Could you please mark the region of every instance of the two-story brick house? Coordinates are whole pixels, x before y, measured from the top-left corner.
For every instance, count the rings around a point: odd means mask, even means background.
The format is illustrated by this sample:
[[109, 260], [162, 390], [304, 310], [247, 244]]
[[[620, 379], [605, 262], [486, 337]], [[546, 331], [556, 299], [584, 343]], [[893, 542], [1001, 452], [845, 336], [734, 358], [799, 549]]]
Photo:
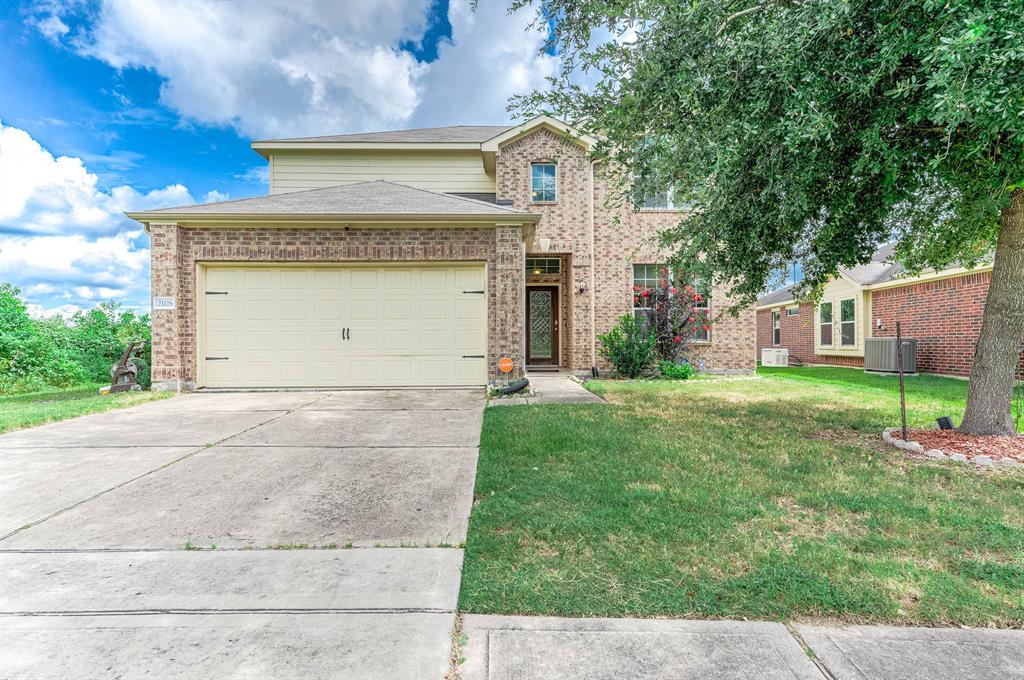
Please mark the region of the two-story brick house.
[[[633, 285], [650, 285], [666, 255], [656, 247], [656, 234], [681, 218], [666, 200], [647, 201], [647, 209], [609, 208], [605, 200], [612, 191], [590, 153], [595, 140], [557, 120], [543, 116], [516, 126], [464, 126], [255, 142], [252, 147], [269, 161], [269, 196], [129, 214], [144, 224], [152, 239], [153, 377], [156, 388], [406, 386], [482, 385], [500, 377], [499, 359], [510, 358], [515, 378], [534, 365], [579, 372], [606, 367], [598, 354], [597, 336], [634, 308]], [[692, 359], [712, 371], [751, 371], [756, 365], [755, 315], [752, 310], [722, 317], [693, 345]], [[728, 304], [724, 289], [716, 286], [710, 293], [710, 315]]]

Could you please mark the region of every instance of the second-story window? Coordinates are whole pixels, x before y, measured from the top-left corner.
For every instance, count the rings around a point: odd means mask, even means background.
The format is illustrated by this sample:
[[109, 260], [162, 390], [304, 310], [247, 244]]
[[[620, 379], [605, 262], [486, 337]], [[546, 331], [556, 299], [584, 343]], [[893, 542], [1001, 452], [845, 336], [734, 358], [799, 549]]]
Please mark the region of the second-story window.
[[556, 165], [553, 163], [533, 163], [531, 166], [531, 202], [554, 202], [556, 199]]

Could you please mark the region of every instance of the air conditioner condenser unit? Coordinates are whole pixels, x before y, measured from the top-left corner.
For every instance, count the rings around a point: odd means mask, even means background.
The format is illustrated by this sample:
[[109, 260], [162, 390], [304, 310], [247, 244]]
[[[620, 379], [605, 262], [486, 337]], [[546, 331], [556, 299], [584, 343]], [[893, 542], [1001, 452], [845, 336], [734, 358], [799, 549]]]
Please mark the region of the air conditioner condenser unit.
[[[867, 338], [865, 344], [864, 370], [868, 372], [887, 373], [897, 373], [899, 369], [896, 338], [892, 337]], [[916, 373], [917, 343], [916, 338], [903, 338], [903, 367], [904, 373], [911, 374]]]
[[762, 366], [781, 367], [787, 367], [789, 364], [789, 353], [788, 349], [782, 348], [763, 348], [761, 354], [761, 362]]

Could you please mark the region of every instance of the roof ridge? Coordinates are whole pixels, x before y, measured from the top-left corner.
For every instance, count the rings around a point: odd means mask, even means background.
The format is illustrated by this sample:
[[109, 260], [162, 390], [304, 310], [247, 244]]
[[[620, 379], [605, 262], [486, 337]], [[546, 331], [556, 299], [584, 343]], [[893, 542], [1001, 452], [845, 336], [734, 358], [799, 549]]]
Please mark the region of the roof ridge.
[[473, 127], [478, 128], [500, 128], [511, 129], [519, 124], [508, 125], [504, 124], [455, 124], [457, 125], [433, 126], [425, 126], [410, 128], [356, 132], [344, 132], [328, 134], [253, 140], [253, 144], [260, 143], [286, 141], [295, 141], [319, 139], [330, 137], [349, 137], [363, 135], [374, 135], [413, 132], [444, 129]]

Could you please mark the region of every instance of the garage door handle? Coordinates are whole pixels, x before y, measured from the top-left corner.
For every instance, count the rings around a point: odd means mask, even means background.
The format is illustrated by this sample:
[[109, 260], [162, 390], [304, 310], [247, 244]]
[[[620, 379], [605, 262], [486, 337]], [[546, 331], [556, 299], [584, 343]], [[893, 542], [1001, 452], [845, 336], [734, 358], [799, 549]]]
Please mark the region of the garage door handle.
[[461, 292], [464, 294], [483, 294], [486, 292], [483, 290], [465, 290]]
[[462, 355], [462, 358], [478, 358], [482, 359], [485, 358], [485, 355]]
[[346, 340], [350, 339], [349, 333], [349, 329], [347, 328], [343, 328], [342, 331], [342, 340]]
[[206, 291], [205, 294], [208, 295], [228, 295], [228, 291]]
[[230, 358], [228, 357], [210, 357], [208, 356], [204, 358], [208, 361], [223, 360], [227, 360]]

